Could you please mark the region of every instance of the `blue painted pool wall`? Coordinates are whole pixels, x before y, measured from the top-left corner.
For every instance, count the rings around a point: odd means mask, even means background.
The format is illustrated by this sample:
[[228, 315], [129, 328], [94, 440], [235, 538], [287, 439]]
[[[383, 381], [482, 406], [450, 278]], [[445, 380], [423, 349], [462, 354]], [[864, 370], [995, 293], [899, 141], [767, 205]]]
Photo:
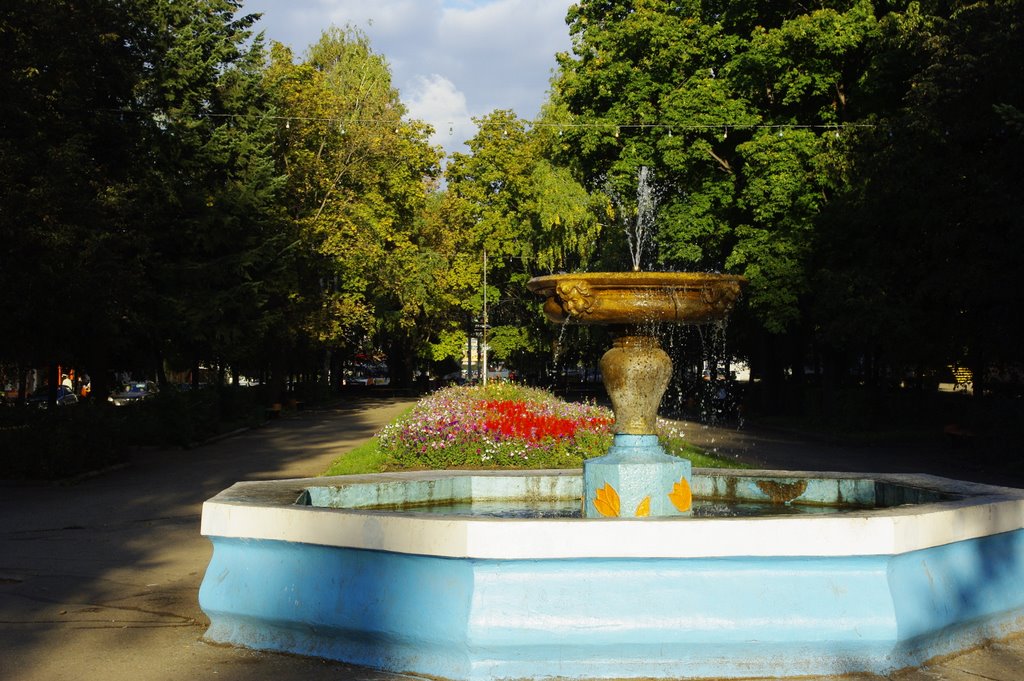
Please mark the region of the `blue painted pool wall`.
[[957, 627], [959, 623], [975, 624], [996, 613], [1024, 610], [1024, 530], [993, 535], [973, 541], [958, 542], [923, 551], [917, 551], [893, 557], [889, 565], [889, 580], [901, 641], [910, 641], [948, 627]]
[[212, 621], [205, 638], [259, 649], [277, 650], [341, 660], [386, 669], [410, 669], [414, 658], [429, 668], [451, 670], [452, 679], [462, 677], [467, 665], [465, 651], [461, 651], [473, 588], [472, 566], [464, 561], [270, 541], [214, 538], [214, 555], [199, 592], [199, 604]]
[[383, 669], [473, 680], [526, 677], [708, 677], [835, 674], [860, 670], [882, 674], [958, 649], [1014, 623], [1024, 610], [1024, 530], [892, 557], [579, 560], [459, 560], [277, 542], [213, 537], [214, 555], [200, 590], [200, 604], [211, 620], [208, 640], [325, 657]]

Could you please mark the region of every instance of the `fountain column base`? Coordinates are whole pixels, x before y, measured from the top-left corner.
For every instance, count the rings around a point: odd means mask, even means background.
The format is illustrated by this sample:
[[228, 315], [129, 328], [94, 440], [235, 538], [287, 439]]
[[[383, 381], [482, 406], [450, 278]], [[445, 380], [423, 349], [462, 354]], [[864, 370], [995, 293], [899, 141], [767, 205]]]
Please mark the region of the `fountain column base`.
[[666, 454], [656, 437], [658, 407], [671, 377], [672, 361], [650, 330], [627, 325], [615, 329], [613, 347], [604, 354], [600, 363], [606, 388], [616, 416], [614, 441], [607, 454], [584, 462], [584, 517], [634, 518], [688, 515], [692, 504], [690, 488], [691, 465], [689, 461]]
[[665, 454], [655, 435], [620, 434], [615, 435], [613, 444], [606, 455], [585, 461], [583, 477], [584, 497], [583, 516], [592, 518], [607, 517], [655, 517], [689, 515], [692, 502], [690, 487], [691, 463], [687, 460]]

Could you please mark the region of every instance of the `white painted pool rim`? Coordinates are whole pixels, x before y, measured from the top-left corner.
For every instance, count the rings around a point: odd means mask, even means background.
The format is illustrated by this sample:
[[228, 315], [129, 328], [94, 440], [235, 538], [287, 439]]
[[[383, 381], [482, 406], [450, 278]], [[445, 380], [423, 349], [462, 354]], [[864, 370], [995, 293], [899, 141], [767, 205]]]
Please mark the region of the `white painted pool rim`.
[[478, 478], [493, 484], [494, 477], [580, 476], [580, 470], [533, 471], [432, 471], [239, 482], [204, 503], [201, 531], [205, 536], [279, 541], [437, 557], [502, 560], [531, 560], [581, 558], [697, 558], [897, 555], [1024, 528], [1024, 490], [952, 480], [924, 474], [861, 474], [834, 472], [697, 469], [693, 473], [769, 478], [862, 479], [933, 490], [962, 498], [937, 502], [834, 514], [737, 518], [583, 519], [524, 519], [447, 516], [411, 511], [401, 513], [298, 505], [294, 502], [307, 487], [389, 481], [443, 480], [454, 477]]

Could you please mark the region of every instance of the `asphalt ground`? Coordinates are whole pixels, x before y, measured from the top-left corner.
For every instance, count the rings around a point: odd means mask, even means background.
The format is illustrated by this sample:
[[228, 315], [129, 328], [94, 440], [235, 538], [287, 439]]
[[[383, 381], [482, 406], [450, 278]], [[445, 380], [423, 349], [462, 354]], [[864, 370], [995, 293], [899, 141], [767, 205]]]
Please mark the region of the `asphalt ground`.
[[765, 428], [732, 422], [715, 427], [680, 420], [679, 427], [686, 438], [698, 446], [722, 457], [735, 459], [759, 468], [791, 470], [903, 473], [926, 473], [987, 484], [1024, 488], [1024, 445], [1014, 449], [994, 444], [983, 438], [968, 440], [952, 439], [938, 426], [931, 435], [920, 435], [909, 441], [881, 440], [866, 442], [843, 440], [802, 432]]
[[[306, 413], [190, 450], [144, 450], [135, 453], [126, 467], [67, 484], [0, 482], [0, 681], [155, 681], [189, 679], [218, 679], [226, 681], [395, 681], [417, 677], [385, 673], [335, 662], [208, 644], [201, 639], [209, 621], [198, 607], [197, 592], [211, 554], [210, 542], [199, 534], [202, 501], [240, 480], [305, 477], [321, 473], [335, 457], [363, 441], [409, 406], [410, 400], [364, 400]], [[744, 428], [713, 428], [683, 423], [683, 429], [694, 442], [722, 454], [768, 468], [930, 473], [1024, 487], [1019, 480], [999, 479], [999, 461], [967, 457], [939, 439], [934, 445], [852, 447], [812, 440], [793, 434]], [[1019, 681], [1024, 679], [1024, 636], [1015, 635], [920, 668], [891, 675], [892, 681]], [[824, 679], [877, 680], [880, 676], [856, 675]]]

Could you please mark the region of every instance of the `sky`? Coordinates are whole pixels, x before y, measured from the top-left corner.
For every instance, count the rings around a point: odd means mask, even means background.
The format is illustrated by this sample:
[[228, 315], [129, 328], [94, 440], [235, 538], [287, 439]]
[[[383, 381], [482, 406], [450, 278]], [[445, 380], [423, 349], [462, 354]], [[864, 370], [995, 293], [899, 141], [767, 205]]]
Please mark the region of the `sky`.
[[245, 0], [242, 11], [264, 14], [256, 29], [264, 31], [267, 38], [290, 46], [297, 57], [303, 55], [307, 47], [317, 41], [325, 27], [351, 24], [367, 33], [374, 51], [389, 60], [394, 83], [411, 116], [434, 125], [433, 143], [443, 145], [448, 152], [467, 150], [462, 144], [476, 132], [471, 119], [498, 109], [512, 109], [522, 118], [533, 120], [547, 97], [550, 79], [556, 65], [554, 54], [571, 49], [565, 15], [573, 0]]

